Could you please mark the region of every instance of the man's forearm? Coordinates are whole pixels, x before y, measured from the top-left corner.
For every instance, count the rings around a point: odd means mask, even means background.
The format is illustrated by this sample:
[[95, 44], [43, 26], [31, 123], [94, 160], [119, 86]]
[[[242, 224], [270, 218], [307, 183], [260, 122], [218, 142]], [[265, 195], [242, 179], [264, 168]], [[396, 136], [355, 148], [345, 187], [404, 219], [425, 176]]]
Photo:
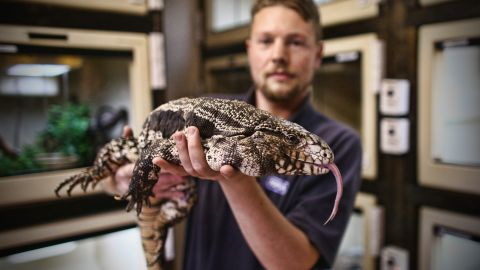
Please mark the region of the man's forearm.
[[203, 179], [210, 179], [218, 181], [222, 188], [244, 237], [252, 250], [264, 267], [268, 269], [306, 269], [311, 268], [318, 258], [318, 252], [310, 243], [304, 233], [288, 221], [278, 210], [266, 195], [254, 177], [246, 176], [231, 166], [227, 165], [221, 167], [220, 172], [214, 171], [207, 164], [197, 127], [190, 127], [185, 134], [178, 132], [173, 135], [182, 166], [157, 163], [162, 169], [178, 175], [189, 175]]
[[253, 177], [245, 177], [241, 179], [227, 179], [219, 182], [223, 190], [241, 230], [248, 244], [256, 256], [265, 268], [270, 269], [308, 269], [312, 267], [317, 260], [319, 255], [318, 251], [312, 246], [305, 234], [285, 218], [269, 199]]

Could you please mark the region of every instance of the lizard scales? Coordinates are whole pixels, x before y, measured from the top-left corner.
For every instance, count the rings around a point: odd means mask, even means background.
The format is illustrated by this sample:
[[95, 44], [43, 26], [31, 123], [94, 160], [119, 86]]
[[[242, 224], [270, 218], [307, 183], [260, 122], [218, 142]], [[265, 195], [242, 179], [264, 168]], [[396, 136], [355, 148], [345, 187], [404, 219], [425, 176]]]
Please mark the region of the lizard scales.
[[341, 176], [333, 161], [333, 153], [327, 144], [319, 137], [307, 131], [299, 125], [277, 117], [241, 101], [204, 97], [202, 98], [183, 98], [163, 104], [150, 113], [143, 126], [138, 138], [131, 137], [115, 139], [105, 145], [99, 152], [93, 166], [81, 173], [67, 179], [59, 185], [55, 191], [58, 195], [61, 189], [68, 186], [68, 194], [79, 184], [85, 191], [89, 184], [94, 186], [103, 179], [114, 174], [119, 167], [130, 162], [135, 162], [132, 180], [127, 193], [121, 197], [129, 200], [127, 211], [136, 207], [147, 263], [149, 270], [160, 269], [167, 228], [185, 217], [195, 202], [195, 189], [192, 179], [177, 187], [185, 192], [186, 196], [182, 199], [163, 201], [151, 204], [149, 197], [153, 195], [152, 189], [157, 180], [160, 169], [151, 162], [154, 157], [160, 157], [175, 164], [181, 164], [172, 136], [177, 131], [185, 131], [188, 126], [196, 126], [199, 130], [207, 162], [211, 168], [218, 171], [221, 166], [228, 164], [251, 176], [260, 176], [273, 174], [288, 175], [311, 175], [324, 174], [331, 170], [337, 181], [337, 194], [332, 212], [326, 223], [334, 217], [342, 192]]

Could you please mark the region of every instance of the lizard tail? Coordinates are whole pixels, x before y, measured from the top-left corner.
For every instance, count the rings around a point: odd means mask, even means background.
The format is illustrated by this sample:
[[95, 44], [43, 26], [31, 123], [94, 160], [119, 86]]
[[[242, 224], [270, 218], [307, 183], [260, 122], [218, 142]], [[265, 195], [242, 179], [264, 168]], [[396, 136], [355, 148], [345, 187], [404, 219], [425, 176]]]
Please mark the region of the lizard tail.
[[167, 233], [167, 227], [161, 211], [161, 204], [159, 205], [143, 206], [140, 213], [137, 218], [137, 222], [140, 229], [142, 244], [144, 250], [147, 267], [148, 270], [162, 270], [163, 260], [164, 245]]

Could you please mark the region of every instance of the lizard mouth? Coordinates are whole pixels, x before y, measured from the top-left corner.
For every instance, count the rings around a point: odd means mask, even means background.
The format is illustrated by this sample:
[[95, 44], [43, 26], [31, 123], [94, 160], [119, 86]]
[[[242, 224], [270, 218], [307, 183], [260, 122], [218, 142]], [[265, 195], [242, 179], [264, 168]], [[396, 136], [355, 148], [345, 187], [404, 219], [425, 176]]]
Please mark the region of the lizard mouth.
[[335, 178], [337, 191], [335, 199], [333, 208], [329, 217], [325, 222], [324, 225], [325, 225], [333, 219], [338, 211], [339, 203], [343, 193], [343, 179], [339, 169], [338, 168], [334, 163], [330, 162], [321, 163], [321, 164], [302, 161], [305, 163], [311, 165], [310, 169], [311, 167], [312, 172], [316, 171], [320, 173], [321, 174], [325, 174], [329, 172], [329, 171], [333, 174]]

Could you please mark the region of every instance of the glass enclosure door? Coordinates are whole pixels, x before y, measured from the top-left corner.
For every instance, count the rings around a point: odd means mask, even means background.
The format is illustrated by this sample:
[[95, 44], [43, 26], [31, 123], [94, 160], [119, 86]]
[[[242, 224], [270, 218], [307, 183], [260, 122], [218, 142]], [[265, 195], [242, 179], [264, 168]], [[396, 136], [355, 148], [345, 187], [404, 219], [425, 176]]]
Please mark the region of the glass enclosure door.
[[211, 24], [209, 29], [213, 32], [220, 32], [244, 26], [250, 23], [250, 8], [252, 4], [252, 0], [211, 0]]
[[419, 29], [419, 84], [418, 88], [419, 106], [418, 144], [419, 158], [419, 180], [422, 185], [444, 188], [457, 191], [480, 194], [480, 45], [480, 19], [475, 19], [426, 25]]
[[[0, 119], [3, 127], [0, 131], [0, 207], [56, 199], [53, 191], [58, 184], [68, 177], [76, 173], [85, 165], [90, 165], [98, 147], [111, 138], [120, 136], [123, 125], [128, 123], [137, 135], [145, 119], [152, 109], [148, 59], [148, 42], [147, 35], [138, 33], [122, 33], [105, 31], [0, 25]], [[84, 193], [80, 191], [72, 194], [76, 196]]]
[[204, 66], [205, 90], [207, 93], [222, 94], [241, 94], [246, 92], [253, 84], [250, 74], [247, 57], [246, 54], [235, 54], [221, 57], [211, 58], [206, 61]]
[[315, 75], [313, 87], [313, 101], [318, 110], [332, 118], [347, 125], [361, 133], [362, 126], [361, 121], [362, 94], [361, 75], [361, 61], [359, 52], [351, 52], [351, 57], [347, 60], [336, 59], [335, 57], [325, 57], [320, 68]]
[[372, 270], [376, 269], [375, 264], [376, 258], [382, 245], [383, 210], [377, 203], [376, 197], [372, 195], [364, 193], [359, 193], [356, 198], [355, 204], [355, 208], [351, 216], [344, 235], [335, 261], [333, 267], [336, 270], [344, 270], [357, 269]]
[[439, 163], [469, 166], [480, 166], [480, 37], [449, 45], [449, 43], [438, 43], [433, 59], [434, 67], [432, 81], [432, 128], [432, 159]]
[[377, 173], [377, 95], [380, 85], [383, 68], [382, 64], [383, 60], [382, 43], [374, 33], [328, 40], [324, 41], [324, 57], [322, 65], [318, 71], [314, 82], [313, 97], [318, 109], [328, 116], [349, 126], [358, 132], [361, 136], [363, 152], [362, 167], [362, 179], [375, 180]]
[[232, 93], [238, 94], [245, 93], [252, 85], [249, 71], [247, 67], [232, 67], [230, 68], [226, 68], [214, 69], [210, 70], [211, 87], [209, 87], [208, 92], [221, 94]]
[[434, 208], [423, 206], [420, 210], [418, 264], [419, 270], [437, 269], [441, 270], [446, 269], [480, 269], [480, 258], [478, 255], [480, 251], [480, 219], [477, 217]]
[[3, 127], [0, 131], [0, 140], [2, 144], [2, 152], [0, 156], [0, 177], [79, 167], [90, 165], [99, 147], [111, 139], [121, 136], [123, 125], [130, 123], [131, 105], [129, 71], [133, 55], [128, 51], [116, 51], [51, 48], [43, 46], [34, 46], [3, 44], [3, 48], [10, 47], [15, 49], [14, 53], [6, 52], [0, 53], [0, 117]]
[[467, 233], [446, 227], [440, 226], [436, 226], [434, 229], [434, 235], [435, 235], [433, 247], [431, 252], [432, 260], [431, 269], [443, 270], [454, 269], [480, 269], [480, 257], [478, 256], [480, 253], [480, 237], [477, 235]]
[[40, 269], [57, 270], [63, 270], [67, 269], [74, 270], [100, 270], [105, 269], [128, 270], [136, 269], [141, 270], [146, 269], [141, 240], [140, 233], [138, 228], [132, 228], [85, 239], [58, 244], [42, 248], [21, 252], [0, 258], [0, 269], [19, 270], [36, 270]]

